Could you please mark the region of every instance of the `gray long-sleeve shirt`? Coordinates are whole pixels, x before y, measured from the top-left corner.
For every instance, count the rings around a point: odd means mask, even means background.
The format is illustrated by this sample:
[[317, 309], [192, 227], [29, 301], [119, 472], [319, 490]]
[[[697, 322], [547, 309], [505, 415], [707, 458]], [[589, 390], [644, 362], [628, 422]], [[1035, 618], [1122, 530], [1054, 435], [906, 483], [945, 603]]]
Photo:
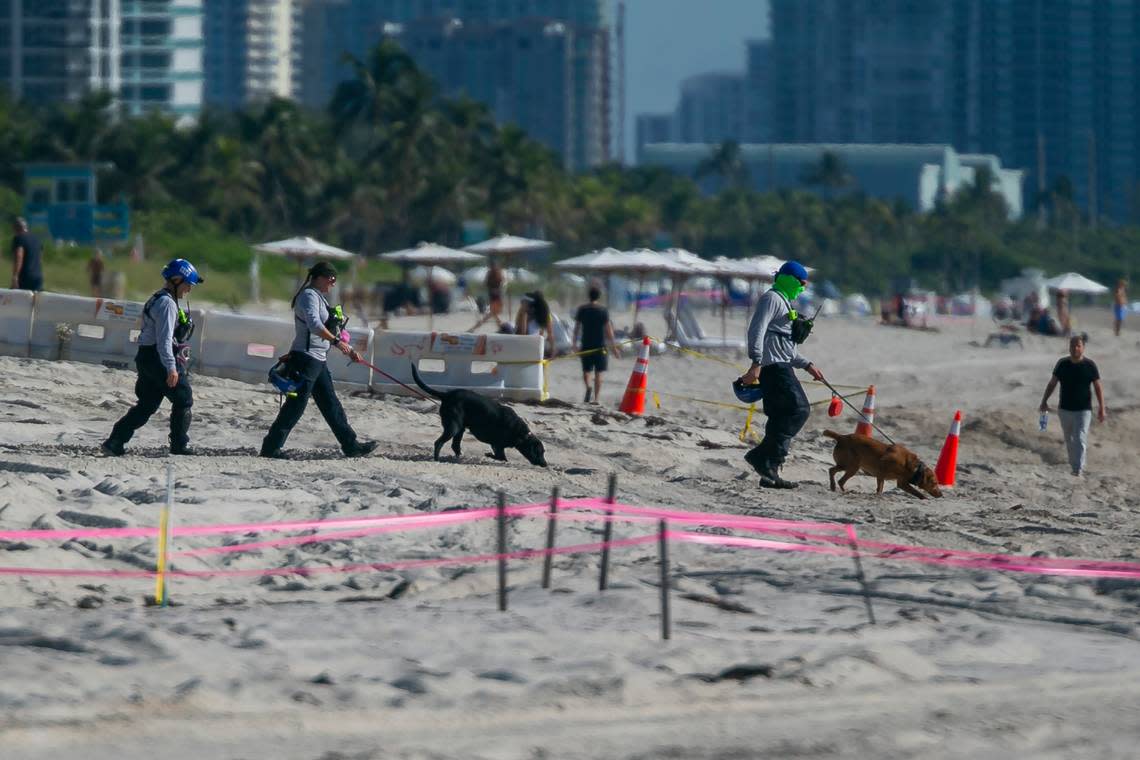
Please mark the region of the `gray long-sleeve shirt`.
[[321, 337], [321, 331], [329, 317], [328, 304], [318, 291], [312, 288], [306, 288], [298, 297], [294, 308], [295, 336], [291, 347], [291, 351], [305, 354], [320, 361], [326, 361], [330, 343]]
[[774, 364], [791, 364], [794, 368], [804, 369], [812, 362], [798, 354], [797, 345], [791, 340], [791, 320], [789, 316], [790, 308], [785, 298], [774, 290], [770, 290], [761, 297], [751, 318], [748, 330], [748, 352], [751, 359], [763, 366]]
[[168, 373], [177, 370], [173, 349], [173, 338], [178, 316], [178, 307], [174, 298], [166, 295], [163, 291], [159, 291], [147, 302], [142, 319], [142, 325], [137, 342], [139, 346], [155, 346], [161, 363]]

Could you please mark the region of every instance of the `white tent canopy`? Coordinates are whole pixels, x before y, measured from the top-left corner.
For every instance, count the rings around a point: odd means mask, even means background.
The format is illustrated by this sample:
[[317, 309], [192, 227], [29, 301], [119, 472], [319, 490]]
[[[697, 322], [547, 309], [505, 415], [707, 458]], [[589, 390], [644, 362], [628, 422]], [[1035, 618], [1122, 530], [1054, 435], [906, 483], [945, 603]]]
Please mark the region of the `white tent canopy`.
[[660, 252], [660, 256], [688, 269], [687, 273], [691, 275], [713, 275], [718, 271], [715, 264], [687, 250], [679, 248], [670, 248]]
[[495, 255], [507, 255], [551, 248], [552, 243], [548, 241], [525, 238], [506, 234], [502, 234], [473, 245], [465, 246], [464, 250], [480, 254]]
[[1096, 295], [1109, 292], [1109, 288], [1075, 272], [1069, 272], [1046, 280], [1044, 284], [1049, 290], [1067, 291], [1071, 293], [1079, 293]]

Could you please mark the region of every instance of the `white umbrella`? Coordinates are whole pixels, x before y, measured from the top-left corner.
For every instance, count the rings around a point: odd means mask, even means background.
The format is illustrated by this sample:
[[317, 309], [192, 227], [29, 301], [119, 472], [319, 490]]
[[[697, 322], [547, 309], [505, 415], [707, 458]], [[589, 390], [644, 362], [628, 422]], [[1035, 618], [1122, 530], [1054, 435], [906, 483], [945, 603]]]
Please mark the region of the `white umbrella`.
[[[553, 244], [549, 241], [533, 239], [504, 234], [500, 235], [472, 245], [466, 246], [465, 250], [490, 256], [497, 256], [506, 257], [550, 248]], [[511, 304], [510, 290], [505, 288], [507, 313], [510, 314]]]
[[1044, 281], [1045, 286], [1052, 290], [1063, 290], [1072, 293], [1082, 293], [1096, 295], [1108, 292], [1109, 288], [1074, 272], [1069, 272]]
[[251, 262], [251, 298], [255, 301], [259, 300], [259, 281], [260, 259], [259, 254], [264, 253], [293, 259], [298, 262], [298, 280], [304, 262], [314, 259], [349, 260], [356, 261], [356, 254], [319, 241], [307, 236], [300, 236], [287, 239], [254, 245], [253, 249], [256, 253]]
[[[422, 242], [415, 247], [381, 254], [380, 258], [400, 264], [406, 267], [420, 265], [428, 267], [429, 271], [428, 277], [429, 281], [434, 279], [431, 273], [431, 269], [436, 266], [459, 266], [484, 262], [484, 256], [432, 243]], [[434, 326], [434, 312], [429, 303], [429, 330]]]
[[465, 246], [465, 250], [476, 253], [491, 255], [509, 255], [550, 248], [553, 244], [548, 241], [525, 238], [502, 234], [495, 237], [473, 245]]
[[[611, 248], [601, 250], [555, 263], [555, 267], [570, 271], [601, 272], [611, 273], [618, 272], [633, 273], [638, 275], [638, 293], [646, 274], [655, 272], [684, 273], [689, 271], [685, 265], [665, 257], [654, 251], [642, 248], [624, 252]], [[635, 301], [634, 322], [639, 314], [640, 299]]]

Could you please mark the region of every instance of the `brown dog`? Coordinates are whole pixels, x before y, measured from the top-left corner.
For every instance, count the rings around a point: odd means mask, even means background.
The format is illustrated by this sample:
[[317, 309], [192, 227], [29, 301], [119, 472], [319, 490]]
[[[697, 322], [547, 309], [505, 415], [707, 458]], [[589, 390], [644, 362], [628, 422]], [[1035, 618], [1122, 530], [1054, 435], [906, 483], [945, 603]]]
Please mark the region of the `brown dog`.
[[836, 466], [829, 468], [830, 489], [836, 491], [836, 473], [846, 471], [838, 483], [839, 489], [845, 491], [844, 485], [860, 471], [877, 478], [877, 493], [882, 494], [886, 480], [894, 480], [898, 487], [914, 497], [922, 499], [927, 498], [918, 488], [937, 498], [942, 496], [934, 472], [920, 460], [918, 456], [901, 445], [884, 443], [860, 434], [840, 434], [827, 429], [824, 434], [837, 440], [833, 454]]

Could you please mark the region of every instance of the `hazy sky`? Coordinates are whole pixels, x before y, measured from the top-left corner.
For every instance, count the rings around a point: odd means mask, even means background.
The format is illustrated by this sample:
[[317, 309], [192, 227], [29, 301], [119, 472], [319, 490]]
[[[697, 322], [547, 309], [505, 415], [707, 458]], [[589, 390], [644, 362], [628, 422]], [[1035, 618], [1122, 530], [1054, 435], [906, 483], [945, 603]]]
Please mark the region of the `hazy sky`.
[[627, 91], [626, 158], [631, 161], [633, 155], [634, 121], [638, 113], [671, 111], [676, 105], [681, 82], [692, 75], [715, 70], [743, 70], [745, 62], [745, 40], [768, 37], [768, 0], [626, 0], [626, 43]]

